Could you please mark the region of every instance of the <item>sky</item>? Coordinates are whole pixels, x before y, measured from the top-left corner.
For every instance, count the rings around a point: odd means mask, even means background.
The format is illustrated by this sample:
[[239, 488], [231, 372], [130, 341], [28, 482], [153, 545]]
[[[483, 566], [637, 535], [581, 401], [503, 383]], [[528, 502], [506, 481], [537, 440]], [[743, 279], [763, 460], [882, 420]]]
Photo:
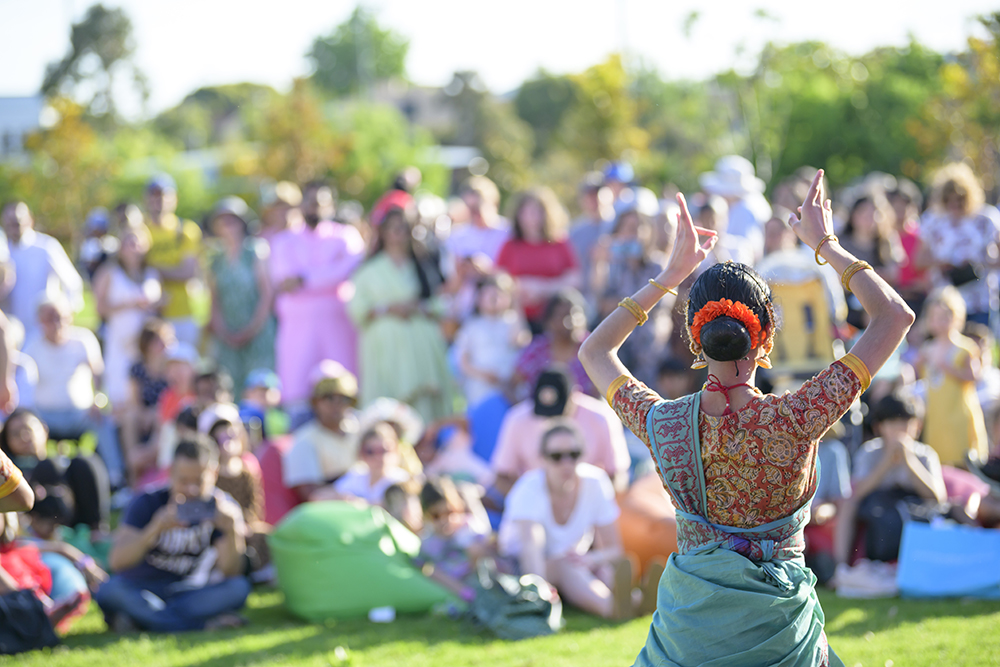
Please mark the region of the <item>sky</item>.
[[[462, 0], [369, 0], [364, 4], [376, 12], [380, 23], [409, 38], [408, 77], [419, 85], [444, 86], [456, 70], [476, 70], [493, 92], [505, 93], [542, 68], [554, 73], [579, 72], [619, 50], [655, 66], [668, 78], [702, 79], [733, 67], [747, 67], [765, 42], [823, 41], [856, 56], [880, 45], [906, 45], [910, 35], [939, 52], [962, 51], [969, 35], [979, 32], [973, 16], [998, 9], [997, 0], [884, 0], [841, 0], [825, 4], [786, 0], [712, 0], [507, 0], [503, 3]], [[310, 73], [305, 54], [316, 36], [327, 33], [348, 17], [357, 2], [332, 0], [105, 0], [105, 6], [121, 6], [134, 22], [137, 65], [147, 74], [151, 85], [150, 111], [154, 113], [178, 104], [185, 95], [202, 86], [251, 81], [287, 90], [293, 77]], [[70, 26], [84, 15], [92, 0], [0, 0], [0, 96], [32, 95], [40, 86], [47, 63], [60, 59], [68, 51]], [[685, 19], [694, 11], [700, 12], [688, 35], [683, 34]], [[755, 18], [756, 9], [766, 10], [769, 19]]]

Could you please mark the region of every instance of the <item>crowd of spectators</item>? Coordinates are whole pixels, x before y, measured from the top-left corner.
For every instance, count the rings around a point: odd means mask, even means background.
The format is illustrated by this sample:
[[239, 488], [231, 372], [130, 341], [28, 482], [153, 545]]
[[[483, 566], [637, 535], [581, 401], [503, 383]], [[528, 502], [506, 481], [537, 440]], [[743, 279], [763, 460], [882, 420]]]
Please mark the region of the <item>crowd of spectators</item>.
[[[666, 504], [649, 453], [595, 391], [576, 355], [590, 328], [657, 273], [672, 249], [677, 212], [669, 185], [659, 195], [637, 184], [627, 163], [582, 178], [574, 221], [550, 189], [536, 188], [515, 196], [505, 209], [494, 183], [474, 175], [447, 201], [421, 191], [415, 170], [407, 170], [363, 219], [340, 214], [336, 189], [329, 183], [280, 183], [259, 201], [259, 218], [243, 198], [225, 197], [199, 223], [176, 216], [179, 192], [167, 174], [150, 178], [143, 199], [89, 214], [74, 262], [58, 241], [37, 229], [28, 202], [9, 201], [1, 209], [0, 288], [19, 408], [6, 414], [0, 446], [35, 488], [36, 506], [27, 514], [6, 516], [0, 553], [0, 589], [34, 587], [61, 628], [84, 609], [93, 594], [112, 629], [180, 630], [233, 626], [253, 584], [276, 581], [267, 536], [291, 509], [303, 503], [344, 502], [382, 508], [426, 542], [414, 565], [461, 599], [471, 595], [468, 579], [483, 558], [511, 571], [541, 575], [570, 603], [605, 618], [625, 618], [649, 609], [650, 581], [671, 548], [657, 544], [649, 563], [649, 535], [626, 535], [619, 524], [639, 493]], [[858, 587], [857, 563], [896, 561], [904, 521], [950, 520], [993, 526], [1000, 522], [1000, 371], [993, 363], [1000, 312], [1000, 215], [967, 165], [955, 162], [940, 169], [924, 191], [905, 178], [875, 172], [842, 189], [833, 203], [840, 242], [898, 290], [920, 317], [909, 338], [852, 412], [824, 438], [808, 548], [810, 563], [821, 581]], [[816, 171], [806, 167], [771, 188], [770, 202], [749, 161], [728, 155], [700, 179], [701, 191], [688, 197], [696, 224], [718, 232], [719, 240], [699, 271], [728, 260], [754, 265], [774, 286], [781, 323], [765, 388], [783, 391], [822, 369], [865, 327], [864, 312], [832, 271], [799, 245], [788, 223]], [[684, 338], [685, 287], [664, 298], [618, 354], [633, 375], [668, 399], [696, 391], [703, 381]], [[96, 331], [73, 324], [89, 290], [100, 325]], [[49, 579], [17, 575], [33, 557], [49, 571]]]

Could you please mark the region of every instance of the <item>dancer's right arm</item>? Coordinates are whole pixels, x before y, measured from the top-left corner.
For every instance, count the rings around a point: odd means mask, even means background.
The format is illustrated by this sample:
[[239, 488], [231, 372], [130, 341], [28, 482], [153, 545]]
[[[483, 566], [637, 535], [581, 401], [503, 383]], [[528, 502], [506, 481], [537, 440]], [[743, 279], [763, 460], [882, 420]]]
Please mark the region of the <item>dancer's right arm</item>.
[[[871, 375], [875, 374], [889, 358], [902, 341], [914, 320], [913, 312], [896, 292], [873, 269], [857, 271], [851, 279], [849, 286], [870, 318], [870, 323], [851, 350], [866, 366]], [[801, 220], [794, 214], [788, 222], [802, 242], [814, 249], [823, 237], [833, 233], [832, 210], [830, 200], [826, 198], [823, 171], [819, 169], [800, 210]], [[848, 252], [834, 239], [821, 246], [820, 254], [841, 276], [857, 258]]]

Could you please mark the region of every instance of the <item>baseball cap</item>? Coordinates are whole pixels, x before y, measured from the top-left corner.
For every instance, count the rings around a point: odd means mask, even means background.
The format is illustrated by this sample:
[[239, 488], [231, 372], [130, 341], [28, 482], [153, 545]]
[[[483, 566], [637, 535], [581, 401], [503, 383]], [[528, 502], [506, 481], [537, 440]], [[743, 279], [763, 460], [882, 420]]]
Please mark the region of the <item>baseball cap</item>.
[[332, 360], [322, 360], [311, 376], [313, 384], [312, 398], [317, 398], [331, 394], [345, 396], [356, 402], [358, 393], [358, 383], [356, 377], [341, 364]]
[[605, 168], [604, 173], [605, 182], [615, 181], [623, 183], [631, 183], [634, 178], [634, 171], [631, 165], [627, 162], [613, 162]]
[[251, 371], [247, 376], [244, 385], [244, 389], [258, 388], [275, 389], [282, 390], [282, 384], [277, 374], [272, 370], [265, 368], [258, 368]]
[[574, 384], [572, 379], [566, 370], [558, 368], [549, 368], [540, 374], [536, 383], [533, 394], [534, 414], [543, 417], [550, 417], [563, 416]]
[[155, 190], [166, 191], [176, 191], [176, 183], [172, 176], [166, 173], [159, 173], [154, 175], [153, 175], [147, 183], [146, 188], [147, 191]]
[[110, 220], [108, 210], [102, 207], [98, 207], [91, 210], [88, 214], [85, 223], [85, 229], [88, 231], [95, 231], [100, 230], [105, 231], [109, 228]]

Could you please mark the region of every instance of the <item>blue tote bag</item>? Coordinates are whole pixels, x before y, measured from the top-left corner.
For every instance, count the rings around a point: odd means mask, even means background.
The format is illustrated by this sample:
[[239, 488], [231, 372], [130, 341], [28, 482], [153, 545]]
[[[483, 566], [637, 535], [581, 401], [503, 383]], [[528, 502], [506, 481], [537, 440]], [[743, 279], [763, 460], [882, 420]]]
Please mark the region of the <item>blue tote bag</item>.
[[954, 525], [936, 527], [925, 523], [907, 522], [903, 530], [897, 574], [900, 594], [905, 597], [973, 597], [987, 599], [1000, 599], [1000, 530]]

